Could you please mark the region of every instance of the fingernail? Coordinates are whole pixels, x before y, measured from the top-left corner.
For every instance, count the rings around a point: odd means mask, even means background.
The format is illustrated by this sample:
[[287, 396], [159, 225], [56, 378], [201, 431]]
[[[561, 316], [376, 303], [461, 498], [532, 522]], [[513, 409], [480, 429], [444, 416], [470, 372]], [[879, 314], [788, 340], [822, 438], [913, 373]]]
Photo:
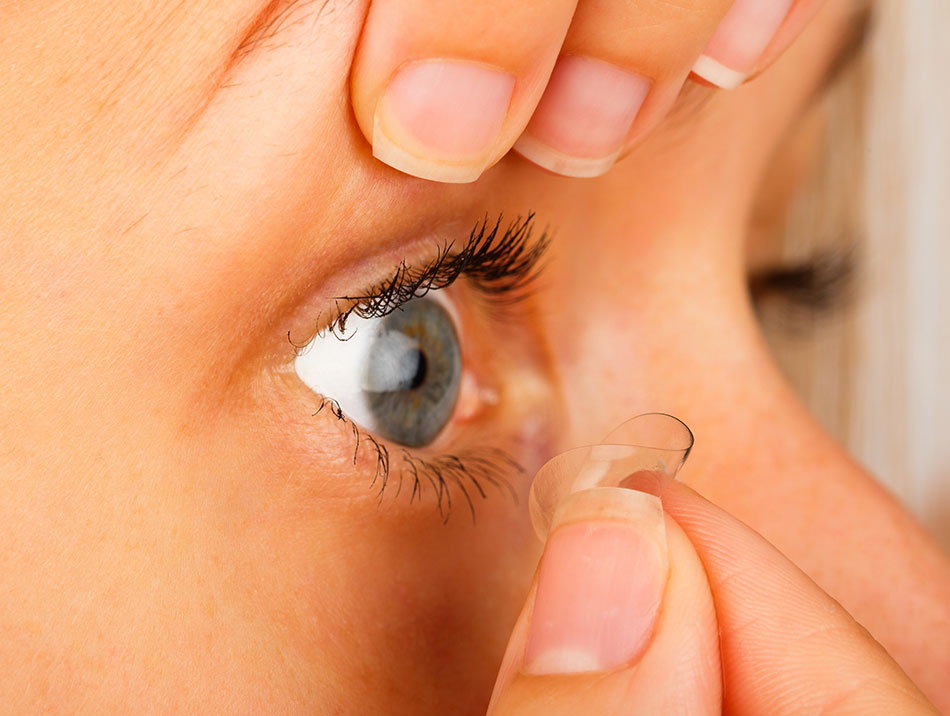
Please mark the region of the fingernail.
[[645, 100], [651, 85], [649, 80], [639, 75], [625, 71], [614, 65], [587, 57], [562, 56], [557, 62], [541, 100], [524, 132], [514, 146], [519, 153], [536, 164], [559, 174], [576, 177], [591, 177], [603, 174], [613, 166], [637, 115]]
[[724, 89], [734, 89], [740, 86], [752, 71], [787, 15], [794, 0], [735, 0], [699, 59], [692, 69], [693, 73], [711, 83]]
[[650, 639], [667, 580], [668, 561], [665, 525], [661, 503], [657, 497], [636, 491], [612, 487], [587, 490], [573, 494], [558, 508], [539, 571], [538, 583], [525, 656], [525, 672], [533, 674], [565, 674], [604, 671], [630, 663], [639, 656]]
[[491, 160], [495, 142], [504, 122], [513, 93], [515, 80], [514, 76], [475, 63], [447, 60], [424, 60], [405, 65], [393, 78], [376, 106], [373, 135], [373, 155], [390, 166], [417, 177], [444, 182], [463, 183], [476, 181]]

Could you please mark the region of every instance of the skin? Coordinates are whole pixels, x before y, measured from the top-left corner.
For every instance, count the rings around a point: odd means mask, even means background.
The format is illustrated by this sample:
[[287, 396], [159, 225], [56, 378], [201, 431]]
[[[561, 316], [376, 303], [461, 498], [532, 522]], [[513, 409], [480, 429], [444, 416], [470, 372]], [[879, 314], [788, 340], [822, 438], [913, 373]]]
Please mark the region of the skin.
[[[0, 11], [0, 65], [17, 68], [2, 88], [0, 200], [1, 332], [0, 377], [1, 580], [0, 702], [12, 712], [483, 713], [540, 552], [525, 510], [499, 491], [477, 504], [477, 525], [460, 508], [445, 525], [430, 491], [419, 503], [368, 488], [375, 462], [365, 449], [354, 465], [351, 429], [318, 409], [321, 400], [293, 376], [287, 334], [306, 338], [341, 297], [387, 277], [399, 261], [425, 262], [441, 242], [461, 240], [484, 214], [533, 212], [557, 234], [535, 295], [499, 321], [462, 285], [452, 287], [468, 374], [479, 390], [424, 456], [494, 445], [515, 454], [529, 475], [551, 454], [601, 437], [634, 414], [660, 409], [683, 417], [699, 438], [684, 477], [694, 488], [765, 536], [863, 624], [938, 707], [948, 707], [950, 567], [929, 538], [813, 421], [780, 376], [761, 338], [745, 292], [746, 215], [762, 198], [763, 176], [815, 89], [848, 20], [850, 3], [830, 1], [799, 43], [759, 80], [732, 95], [694, 86], [676, 113], [604, 178], [581, 182], [549, 175], [508, 154], [474, 185], [441, 185], [406, 176], [376, 161], [350, 110], [348, 77], [366, 10], [365, 1], [305, 7], [275, 35], [245, 51], [239, 48], [263, 2], [115, 3], [14, 4]], [[529, 477], [512, 475], [513, 487], [524, 497]]]

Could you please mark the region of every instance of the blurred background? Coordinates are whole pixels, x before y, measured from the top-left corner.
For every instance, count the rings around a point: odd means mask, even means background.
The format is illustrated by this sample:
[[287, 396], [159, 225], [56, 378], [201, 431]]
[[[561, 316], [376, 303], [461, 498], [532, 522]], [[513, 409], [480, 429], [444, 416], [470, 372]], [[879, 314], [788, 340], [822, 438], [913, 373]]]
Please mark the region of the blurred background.
[[931, 530], [945, 550], [950, 551], [950, 84], [945, 75], [950, 63], [950, 3], [945, 0], [882, 0], [876, 3], [869, 42], [861, 59], [841, 76], [826, 105], [829, 121], [820, 158], [788, 214], [782, 231], [787, 257], [793, 259], [830, 245], [850, 246], [856, 269], [844, 309], [787, 327], [781, 320], [765, 320], [767, 335], [787, 374], [820, 421]]

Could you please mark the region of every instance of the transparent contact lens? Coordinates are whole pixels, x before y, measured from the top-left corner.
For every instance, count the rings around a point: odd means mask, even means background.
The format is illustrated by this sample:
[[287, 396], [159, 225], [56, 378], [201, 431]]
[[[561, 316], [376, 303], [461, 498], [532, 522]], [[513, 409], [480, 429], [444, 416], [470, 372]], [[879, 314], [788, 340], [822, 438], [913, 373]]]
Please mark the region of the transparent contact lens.
[[572, 449], [556, 456], [543, 465], [536, 475], [530, 488], [529, 507], [534, 528], [541, 541], [546, 540], [556, 510], [568, 496], [576, 492], [597, 487], [624, 487], [657, 493], [662, 489], [664, 481], [673, 480], [686, 461], [694, 442], [693, 434], [687, 425], [676, 417], [661, 413], [647, 413], [629, 420], [610, 433], [600, 444]]

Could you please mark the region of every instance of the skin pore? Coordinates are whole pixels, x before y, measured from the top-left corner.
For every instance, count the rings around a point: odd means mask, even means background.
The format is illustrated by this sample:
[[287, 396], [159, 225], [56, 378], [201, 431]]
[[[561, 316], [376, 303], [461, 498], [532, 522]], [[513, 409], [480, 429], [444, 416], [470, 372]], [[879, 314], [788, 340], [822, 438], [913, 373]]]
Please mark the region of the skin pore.
[[[548, 175], [516, 155], [507, 156], [473, 185], [443, 185], [405, 176], [374, 160], [349, 108], [348, 74], [367, 3], [303, 3], [251, 46], [245, 41], [265, 2], [248, 0], [203, 6], [165, 2], [116, 4], [15, 4], [0, 13], [0, 58], [11, 79], [2, 90], [0, 201], [4, 353], [0, 357], [0, 455], [2, 547], [0, 701], [16, 711], [482, 713], [540, 551], [523, 505], [531, 473], [552, 453], [598, 439], [621, 422], [648, 409], [674, 413], [693, 427], [698, 443], [683, 478], [700, 492], [762, 533], [836, 598], [882, 642], [938, 707], [947, 707], [950, 574], [945, 559], [913, 521], [818, 428], [779, 375], [758, 330], [746, 291], [746, 221], [775, 158], [823, 76], [851, 19], [852, 3], [833, 0], [780, 64], [734, 94], [693, 86], [667, 124], [600, 180], [581, 181]], [[463, 279], [448, 289], [471, 385], [456, 416], [424, 457], [502, 448], [523, 466], [508, 476], [520, 502], [489, 488], [472, 521], [458, 492], [447, 523], [431, 490], [410, 504], [408, 490], [369, 488], [377, 461], [353, 436], [292, 373], [293, 340], [304, 340], [331, 318], [338, 296], [354, 296], [389, 276], [400, 262], [424, 265], [443, 244], [464, 241], [475, 224], [503, 212], [507, 220], [535, 211], [537, 233], [550, 228], [552, 242], [531, 296], [498, 312]]]

